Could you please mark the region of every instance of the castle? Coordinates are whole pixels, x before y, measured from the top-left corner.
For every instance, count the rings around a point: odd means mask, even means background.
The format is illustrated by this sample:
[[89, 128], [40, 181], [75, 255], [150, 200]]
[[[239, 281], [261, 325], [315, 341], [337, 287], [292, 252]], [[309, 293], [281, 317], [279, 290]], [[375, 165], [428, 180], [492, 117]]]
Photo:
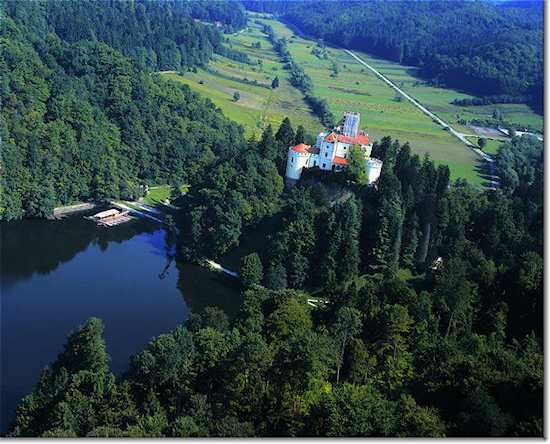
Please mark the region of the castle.
[[367, 134], [363, 131], [359, 131], [360, 114], [353, 112], [344, 112], [342, 125], [336, 127], [329, 133], [322, 132], [318, 134], [316, 142], [313, 146], [301, 143], [289, 148], [287, 161], [286, 174], [287, 183], [292, 184], [298, 181], [304, 168], [318, 167], [322, 170], [340, 172], [348, 165], [349, 148], [353, 145], [359, 145], [365, 156], [365, 168], [369, 184], [375, 183], [380, 175], [383, 161], [370, 157], [372, 147]]

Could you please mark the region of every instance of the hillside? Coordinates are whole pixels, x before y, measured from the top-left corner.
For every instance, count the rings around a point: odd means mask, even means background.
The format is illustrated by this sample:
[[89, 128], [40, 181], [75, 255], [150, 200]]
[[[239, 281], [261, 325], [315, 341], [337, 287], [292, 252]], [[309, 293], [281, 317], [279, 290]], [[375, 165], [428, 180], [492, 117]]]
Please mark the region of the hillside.
[[[308, 132], [315, 134], [322, 125], [320, 121], [312, 114], [301, 93], [288, 82], [289, 72], [285, 68], [285, 63], [274, 50], [271, 43], [262, 31], [261, 25], [250, 19], [247, 27], [240, 32], [227, 35], [225, 45], [231, 49], [246, 55], [251, 63], [240, 62], [216, 54], [206, 67], [185, 71], [165, 73], [164, 77], [186, 84], [193, 90], [210, 99], [221, 108], [226, 116], [243, 125], [247, 134], [259, 137], [266, 125], [278, 126], [286, 116], [290, 118], [294, 125], [303, 125]], [[233, 95], [237, 91], [240, 95], [239, 101], [234, 100]], [[278, 86], [272, 89], [272, 83], [277, 77]]]
[[325, 46], [310, 39], [299, 36], [285, 24], [274, 19], [262, 18], [262, 22], [271, 26], [279, 37], [286, 39], [289, 52], [295, 61], [311, 79], [313, 94], [326, 100], [329, 108], [335, 116], [341, 116], [345, 111], [352, 110], [360, 113], [362, 124], [372, 139], [380, 141], [384, 136], [390, 136], [402, 142], [408, 142], [413, 150], [420, 155], [428, 154], [435, 162], [448, 165], [453, 179], [463, 178], [473, 184], [480, 185], [484, 182], [476, 168], [479, 163], [478, 158], [463, 144], [435, 123], [368, 70], [342, 50]]
[[43, 0], [35, 2], [14, 1], [4, 3], [7, 15], [26, 28], [30, 35], [31, 40], [43, 39], [48, 32], [53, 32], [63, 41], [71, 44], [86, 40], [104, 43], [137, 61], [142, 66], [154, 70], [179, 69], [183, 67], [206, 64], [214, 52], [240, 57], [237, 53], [229, 51], [222, 45], [223, 37], [218, 28], [206, 20], [222, 24], [226, 30], [236, 30], [246, 25], [246, 16], [241, 5], [234, 2], [183, 1], [173, 0], [159, 2], [151, 0], [138, 0], [134, 2], [105, 2], [97, 0], [70, 0], [62, 2]]
[[[6, 220], [48, 216], [55, 205], [71, 203], [78, 200], [140, 197], [145, 184], [175, 182], [183, 183], [197, 180], [205, 167], [246, 146], [242, 128], [226, 118], [211, 104], [186, 88], [171, 84], [148, 72], [113, 48], [97, 41], [85, 40], [69, 43], [54, 33], [45, 33], [46, 16], [41, 8], [57, 2], [10, 2], [8, 12], [13, 16], [4, 18], [1, 36], [0, 67], [5, 74], [0, 94], [3, 148], [0, 217]], [[73, 16], [74, 23], [89, 16], [82, 12]], [[208, 52], [199, 51], [200, 58], [208, 59]]]
[[[473, 155], [433, 115], [423, 112], [337, 45], [340, 40], [371, 45], [374, 30], [360, 26], [362, 18], [370, 27], [387, 18], [387, 29], [378, 28], [380, 52], [402, 48], [393, 61], [368, 60], [455, 124], [471, 104], [448, 105], [454, 91], [416, 80], [430, 55], [436, 79], [453, 83], [435, 53], [422, 53], [426, 41], [439, 51], [464, 51], [461, 41], [434, 42], [441, 22], [451, 27], [471, 19], [472, 52], [447, 62], [464, 62], [472, 89], [492, 81], [491, 101], [500, 90], [528, 99], [542, 72], [531, 38], [539, 32], [514, 7], [507, 8], [511, 31], [523, 23], [526, 29], [503, 39], [505, 46], [536, 55], [501, 71], [490, 41], [486, 53], [472, 42], [496, 32], [482, 25], [501, 24], [492, 5], [478, 2], [275, 2], [270, 5], [290, 22], [292, 15], [335, 45], [306, 38], [273, 17], [254, 15], [253, 25], [241, 29], [243, 8], [233, 2], [136, 0], [132, 2], [22, 1], [3, 3], [0, 37], [0, 174], [0, 228], [10, 225], [2, 250], [3, 272], [13, 273], [2, 285], [2, 337], [2, 419], [2, 433], [10, 437], [74, 438], [301, 437], [544, 437], [544, 144], [540, 138], [516, 133], [484, 145], [493, 157], [499, 187], [478, 187]], [[54, 206], [83, 200], [138, 199], [150, 185], [149, 204], [168, 198], [174, 201], [162, 224], [145, 219], [106, 229], [78, 216], [71, 221], [17, 221], [49, 216]], [[320, 126], [329, 126], [348, 110], [359, 111], [369, 135], [356, 133], [357, 114], [343, 124], [347, 134], [326, 135], [320, 150], [303, 145]], [[311, 165], [285, 187], [284, 173], [303, 167], [300, 159], [329, 162]], [[541, 124], [521, 105], [507, 115]], [[370, 142], [375, 174], [366, 178]], [[74, 327], [63, 346], [60, 337], [68, 324]], [[389, 17], [401, 10], [407, 26]], [[335, 25], [320, 29], [329, 12]], [[17, 360], [6, 379], [3, 365]], [[337, 34], [341, 23], [349, 23], [349, 33]], [[338, 139], [345, 141], [346, 153], [338, 152]], [[419, 64], [411, 71], [399, 62]], [[456, 11], [457, 24], [447, 11]]]

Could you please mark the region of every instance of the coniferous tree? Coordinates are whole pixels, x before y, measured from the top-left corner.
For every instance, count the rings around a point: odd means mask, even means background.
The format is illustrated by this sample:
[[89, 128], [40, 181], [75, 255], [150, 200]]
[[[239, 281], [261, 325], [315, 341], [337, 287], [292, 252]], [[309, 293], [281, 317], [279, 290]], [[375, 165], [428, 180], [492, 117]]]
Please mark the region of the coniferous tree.
[[337, 341], [338, 349], [338, 356], [336, 376], [336, 384], [338, 384], [340, 380], [340, 372], [344, 359], [344, 355], [346, 347], [350, 338], [359, 333], [361, 322], [361, 313], [356, 309], [349, 307], [343, 307], [338, 311], [336, 322], [334, 326], [334, 333]]
[[410, 219], [409, 223], [404, 227], [404, 233], [402, 252], [402, 261], [405, 266], [410, 268], [414, 267], [416, 254], [416, 249], [417, 251], [419, 241], [418, 237], [419, 229], [418, 218], [415, 212]]
[[302, 125], [298, 125], [296, 133], [295, 138], [294, 140], [296, 144], [303, 143], [304, 143], [305, 139], [305, 131], [303, 126]]
[[270, 289], [275, 290], [285, 289], [287, 286], [287, 275], [286, 270], [282, 264], [278, 263], [272, 263], [268, 268], [265, 274], [264, 281], [265, 286]]
[[288, 117], [285, 117], [282, 122], [275, 136], [275, 140], [280, 141], [284, 148], [288, 148], [294, 143], [295, 135], [290, 121]]
[[278, 151], [278, 145], [274, 136], [272, 127], [273, 126], [269, 125], [263, 130], [261, 138], [258, 144], [259, 152], [263, 154], [266, 159], [273, 160], [277, 159]]

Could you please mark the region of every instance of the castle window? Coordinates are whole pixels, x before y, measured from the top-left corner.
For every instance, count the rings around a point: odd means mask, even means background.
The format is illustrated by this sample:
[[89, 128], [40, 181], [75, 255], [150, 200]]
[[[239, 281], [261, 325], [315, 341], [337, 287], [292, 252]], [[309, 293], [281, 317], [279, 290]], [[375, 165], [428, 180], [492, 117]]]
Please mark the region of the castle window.
[[325, 157], [328, 157], [328, 152], [325, 152]]
[[291, 163], [293, 163], [294, 159], [295, 158], [291, 158]]
[[326, 163], [323, 163], [322, 166], [324, 169], [326, 167]]

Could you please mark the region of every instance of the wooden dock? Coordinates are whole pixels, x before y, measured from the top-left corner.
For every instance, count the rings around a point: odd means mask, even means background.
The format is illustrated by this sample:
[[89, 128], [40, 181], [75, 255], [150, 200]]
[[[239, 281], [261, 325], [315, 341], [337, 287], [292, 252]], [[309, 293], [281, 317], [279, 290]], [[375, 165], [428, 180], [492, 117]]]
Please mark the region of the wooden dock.
[[134, 217], [129, 215], [128, 213], [122, 213], [118, 216], [115, 216], [103, 219], [98, 221], [98, 224], [104, 226], [111, 227], [124, 223], [128, 222], [134, 219]]
[[101, 226], [111, 227], [119, 225], [130, 221], [135, 218], [129, 214], [129, 211], [120, 211], [115, 209], [111, 209], [96, 214], [92, 216], [85, 216], [86, 219], [94, 221]]

